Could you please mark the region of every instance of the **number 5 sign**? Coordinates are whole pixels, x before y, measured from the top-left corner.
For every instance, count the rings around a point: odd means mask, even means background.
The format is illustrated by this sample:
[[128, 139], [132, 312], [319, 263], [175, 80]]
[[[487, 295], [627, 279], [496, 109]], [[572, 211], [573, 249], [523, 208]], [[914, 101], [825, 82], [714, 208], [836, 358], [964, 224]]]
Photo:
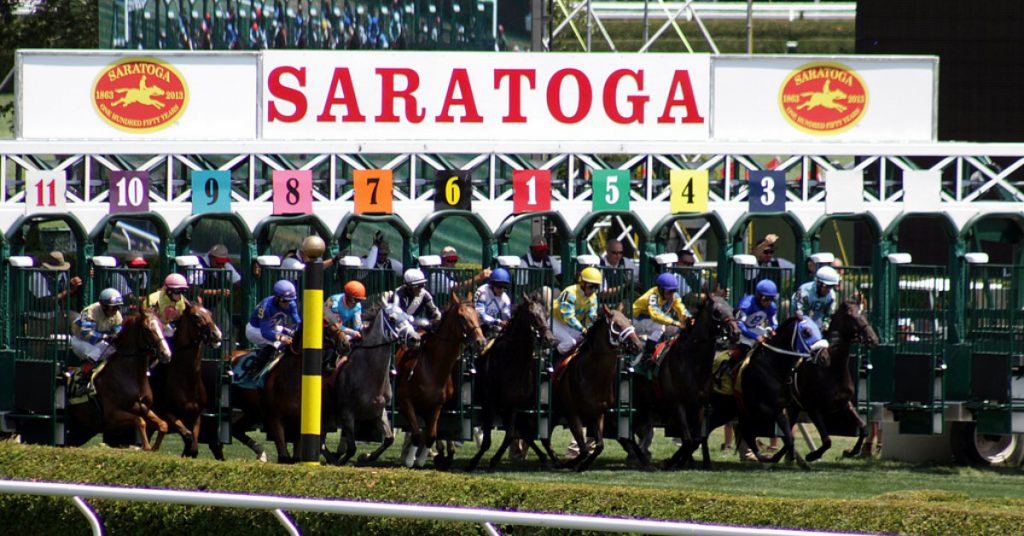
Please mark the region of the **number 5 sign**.
[[549, 170], [514, 170], [513, 175], [513, 209], [514, 213], [549, 211], [551, 202], [551, 174]]
[[472, 186], [470, 172], [465, 170], [439, 170], [436, 174], [435, 183], [434, 210], [456, 209], [471, 210]]
[[273, 215], [302, 214], [310, 214], [312, 210], [312, 170], [274, 170], [272, 177], [273, 205]]
[[110, 176], [109, 197], [109, 212], [114, 213], [137, 212], [147, 212], [149, 208], [149, 173], [144, 171], [113, 171]]
[[672, 214], [683, 213], [706, 213], [708, 206], [709, 177], [708, 170], [671, 170], [670, 175], [670, 206]]
[[592, 206], [594, 211], [607, 210], [614, 210], [629, 211], [630, 171], [621, 169], [600, 169], [593, 172], [593, 185]]
[[770, 171], [756, 170], [750, 172], [749, 195], [749, 203], [748, 208], [749, 212], [784, 212], [786, 208], [786, 196], [785, 173], [781, 171]]
[[25, 214], [44, 213], [66, 213], [66, 171], [36, 170], [26, 170]]

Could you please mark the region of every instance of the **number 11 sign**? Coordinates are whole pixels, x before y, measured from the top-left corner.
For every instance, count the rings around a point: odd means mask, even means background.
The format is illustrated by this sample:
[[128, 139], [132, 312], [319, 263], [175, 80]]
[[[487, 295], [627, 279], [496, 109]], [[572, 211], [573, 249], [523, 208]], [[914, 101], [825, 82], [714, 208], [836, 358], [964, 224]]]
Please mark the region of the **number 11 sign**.
[[38, 170], [26, 170], [25, 209], [27, 214], [42, 213], [61, 213], [66, 212], [66, 171]]

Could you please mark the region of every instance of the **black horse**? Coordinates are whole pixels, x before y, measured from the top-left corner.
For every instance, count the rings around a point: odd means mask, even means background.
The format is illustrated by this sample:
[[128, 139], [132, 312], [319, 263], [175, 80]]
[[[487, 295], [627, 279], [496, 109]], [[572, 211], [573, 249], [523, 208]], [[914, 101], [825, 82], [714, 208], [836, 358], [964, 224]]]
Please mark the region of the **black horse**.
[[494, 470], [517, 433], [524, 438], [542, 461], [546, 463], [546, 457], [533, 440], [537, 432], [536, 427], [530, 427], [520, 417], [523, 411], [536, 405], [537, 387], [537, 370], [535, 346], [538, 342], [543, 347], [550, 348], [556, 342], [549, 326], [548, 307], [540, 300], [524, 295], [522, 303], [517, 306], [506, 330], [496, 338], [492, 345], [475, 360], [476, 371], [474, 399], [480, 406], [480, 425], [483, 431], [483, 439], [479, 450], [469, 463], [467, 471], [474, 470], [491, 445], [491, 433], [495, 423], [495, 417], [499, 417], [506, 431], [503, 441], [490, 462], [489, 469]]
[[868, 321], [860, 310], [860, 303], [843, 302], [832, 317], [825, 335], [829, 343], [830, 362], [825, 368], [804, 360], [795, 372], [793, 401], [789, 409], [789, 415], [795, 417], [803, 409], [820, 434], [822, 445], [817, 449], [807, 454], [806, 461], [816, 461], [832, 446], [825, 421], [827, 415], [845, 413], [858, 425], [858, 439], [853, 448], [844, 452], [844, 456], [850, 457], [859, 454], [867, 433], [866, 424], [861, 418], [852, 402], [855, 392], [855, 386], [849, 363], [852, 343], [859, 342], [875, 348], [879, 343], [879, 338]]
[[[678, 432], [683, 443], [665, 465], [666, 469], [693, 464], [693, 453], [704, 441], [704, 415], [711, 389], [712, 373], [717, 337], [726, 335], [732, 343], [738, 340], [740, 332], [731, 307], [723, 298], [709, 295], [701, 304], [692, 323], [671, 346], [660, 367], [656, 380], [649, 380], [641, 375], [634, 376], [634, 394], [637, 412], [634, 418], [634, 433], [642, 439], [652, 434], [658, 418]], [[649, 462], [649, 453], [641, 452], [636, 442], [622, 442], [625, 450], [637, 449], [632, 453], [645, 467]], [[703, 463], [705, 468], [710, 468], [710, 457], [705, 452]]]

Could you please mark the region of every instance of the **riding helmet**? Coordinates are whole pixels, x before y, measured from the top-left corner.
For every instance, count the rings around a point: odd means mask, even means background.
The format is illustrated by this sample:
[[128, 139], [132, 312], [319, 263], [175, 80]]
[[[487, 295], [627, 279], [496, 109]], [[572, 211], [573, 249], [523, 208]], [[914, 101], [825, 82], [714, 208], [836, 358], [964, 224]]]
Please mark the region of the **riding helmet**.
[[171, 273], [165, 277], [164, 286], [168, 289], [179, 289], [184, 290], [188, 288], [188, 283], [186, 279], [183, 275], [176, 273]]
[[601, 272], [596, 268], [592, 267], [588, 267], [583, 269], [580, 273], [580, 281], [593, 284], [598, 284], [598, 285], [602, 283], [602, 276]]
[[361, 282], [353, 280], [348, 282], [344, 287], [344, 292], [350, 299], [357, 300], [362, 300], [366, 299], [366, 292], [365, 287]]
[[674, 274], [668, 273], [661, 273], [656, 280], [656, 285], [660, 290], [665, 291], [671, 290], [676, 292], [679, 288], [678, 278]]
[[297, 299], [297, 293], [295, 285], [290, 281], [283, 279], [276, 282], [273, 287], [274, 295], [278, 298], [291, 301]]
[[404, 281], [406, 285], [418, 285], [426, 283], [426, 277], [420, 269], [412, 268], [405, 271], [404, 276]]
[[822, 284], [829, 286], [835, 286], [839, 284], [841, 279], [840, 274], [835, 269], [830, 266], [825, 266], [818, 269], [815, 276], [817, 281]]
[[492, 271], [489, 277], [489, 283], [494, 284], [496, 283], [508, 285], [512, 281], [509, 272], [504, 268], [499, 267]]
[[776, 284], [770, 280], [766, 279], [758, 282], [755, 288], [757, 294], [765, 296], [774, 298], [778, 296], [778, 290]]
[[99, 295], [98, 301], [101, 305], [106, 307], [123, 305], [123, 298], [120, 292], [113, 288], [105, 288]]

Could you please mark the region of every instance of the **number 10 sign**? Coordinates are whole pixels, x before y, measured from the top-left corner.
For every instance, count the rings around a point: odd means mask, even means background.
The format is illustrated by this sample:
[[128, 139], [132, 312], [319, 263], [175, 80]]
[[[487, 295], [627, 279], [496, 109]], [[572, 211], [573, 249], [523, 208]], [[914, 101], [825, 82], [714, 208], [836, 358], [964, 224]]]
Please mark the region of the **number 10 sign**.
[[149, 173], [144, 171], [113, 171], [110, 176], [109, 197], [109, 209], [111, 213], [138, 212], [147, 212], [149, 208]]

